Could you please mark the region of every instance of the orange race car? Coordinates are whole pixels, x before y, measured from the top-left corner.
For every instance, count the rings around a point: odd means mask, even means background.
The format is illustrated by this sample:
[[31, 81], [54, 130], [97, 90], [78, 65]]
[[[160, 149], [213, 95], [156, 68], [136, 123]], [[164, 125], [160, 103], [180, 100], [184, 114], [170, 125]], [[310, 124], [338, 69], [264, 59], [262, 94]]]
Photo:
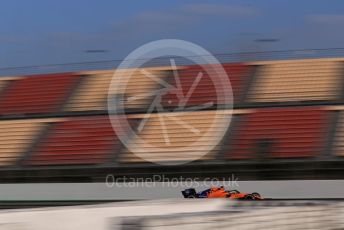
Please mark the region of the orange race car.
[[242, 193], [237, 190], [225, 190], [224, 187], [213, 187], [211, 188], [197, 193], [195, 189], [193, 188], [185, 189], [182, 193], [185, 199], [186, 198], [225, 198], [243, 200], [262, 200], [264, 199], [260, 194], [256, 192], [252, 193]]

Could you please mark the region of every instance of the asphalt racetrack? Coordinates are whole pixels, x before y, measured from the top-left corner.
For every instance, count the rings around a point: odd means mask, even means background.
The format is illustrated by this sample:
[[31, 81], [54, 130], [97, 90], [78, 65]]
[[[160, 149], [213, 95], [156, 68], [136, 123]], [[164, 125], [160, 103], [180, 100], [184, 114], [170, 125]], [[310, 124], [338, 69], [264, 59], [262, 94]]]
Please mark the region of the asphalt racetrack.
[[[182, 198], [181, 191], [188, 187], [182, 184], [156, 183], [148, 185], [136, 184], [117, 184], [95, 183], [38, 183], [32, 184], [29, 183], [25, 184], [0, 184], [0, 201], [91, 201], [104, 200], [102, 201], [145, 200], [177, 198]], [[249, 192], [247, 193], [258, 192], [265, 198], [278, 199], [344, 199], [344, 180], [293, 180], [291, 181], [238, 181], [238, 186], [232, 187], [225, 186], [226, 189], [236, 189], [242, 192]], [[198, 191], [203, 190], [208, 188], [208, 186], [196, 184], [200, 187], [194, 187]]]

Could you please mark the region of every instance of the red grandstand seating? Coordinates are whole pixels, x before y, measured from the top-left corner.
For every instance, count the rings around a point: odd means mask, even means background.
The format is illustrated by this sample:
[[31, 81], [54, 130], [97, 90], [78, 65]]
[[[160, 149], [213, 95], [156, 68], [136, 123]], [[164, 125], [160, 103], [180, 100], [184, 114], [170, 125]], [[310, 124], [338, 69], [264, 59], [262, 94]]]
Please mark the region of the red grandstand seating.
[[51, 131], [46, 139], [44, 139], [27, 163], [31, 165], [59, 165], [82, 164], [95, 164], [104, 163], [110, 161], [115, 151], [119, 149], [120, 143], [112, 127], [108, 116], [90, 116], [88, 117], [79, 117], [60, 122], [54, 123]]
[[[262, 108], [244, 111], [240, 117], [238, 125], [234, 125], [234, 132], [230, 141], [230, 146], [224, 146], [226, 159], [239, 159], [256, 158], [259, 154], [260, 147], [258, 143], [267, 144], [266, 151], [261, 155], [272, 158], [312, 157], [320, 155], [323, 150], [329, 118], [329, 111], [323, 110], [319, 107], [299, 107], [277, 108]], [[47, 165], [98, 164], [110, 162], [114, 156], [121, 148], [121, 144], [112, 128], [108, 116], [86, 116], [50, 121], [44, 124], [53, 123], [47, 135], [38, 145], [33, 153], [25, 163], [31, 165]], [[79, 79], [78, 75], [67, 73], [35, 76], [29, 76], [11, 80], [0, 101], [0, 115], [17, 114], [40, 114], [57, 112]], [[243, 97], [251, 68], [248, 64], [223, 64], [231, 82], [235, 101], [239, 102]], [[203, 71], [204, 75], [188, 101], [185, 106], [194, 106], [218, 100], [215, 88], [211, 78]], [[88, 91], [87, 83], [82, 91], [86, 96], [81, 100], [75, 100], [72, 107], [68, 111], [104, 110], [106, 98], [103, 91], [96, 90]], [[189, 66], [180, 68], [179, 73], [182, 91], [186, 95], [202, 68], [198, 66]], [[161, 144], [166, 144], [158, 130], [162, 129], [158, 119], [153, 116], [149, 120], [146, 127], [140, 135], [149, 141]], [[175, 147], [197, 138], [189, 134], [172, 122], [168, 122], [164, 128], [175, 135]], [[204, 121], [200, 120], [201, 113], [191, 112], [181, 118], [205, 129], [213, 111], [204, 112]], [[175, 92], [170, 92], [163, 97], [161, 102], [163, 106], [177, 107], [179, 102]], [[155, 89], [156, 85], [142, 88], [138, 86], [142, 83], [135, 80], [132, 87], [140, 89], [129, 92], [133, 95], [144, 91]], [[129, 157], [122, 157], [122, 162], [140, 162], [140, 159], [129, 158], [132, 154], [127, 151]], [[169, 77], [169, 83], [177, 87], [174, 77], [167, 76], [163, 73], [163, 80]], [[161, 159], [168, 159], [160, 149], [156, 154]], [[138, 119], [143, 119], [144, 114], [133, 114]], [[13, 143], [22, 138], [15, 133]], [[6, 139], [4, 139], [4, 149], [8, 149]], [[171, 146], [167, 146], [165, 152], [171, 152]], [[78, 110], [80, 101], [86, 103]], [[180, 159], [184, 159], [190, 155], [180, 155]], [[24, 146], [25, 151], [30, 147], [32, 143]], [[101, 97], [95, 97], [93, 93], [97, 95], [101, 93]], [[217, 153], [220, 148], [216, 148], [213, 153]], [[90, 103], [89, 98], [97, 99]], [[212, 159], [215, 154], [206, 156]], [[19, 157], [22, 150], [16, 152]], [[222, 97], [220, 99], [219, 104], [223, 103]], [[139, 103], [132, 108], [140, 107]], [[2, 135], [7, 138], [6, 132]], [[213, 134], [208, 137], [213, 139]], [[102, 86], [109, 85], [101, 83]], [[93, 81], [97, 81], [96, 76]]]
[[[309, 157], [318, 156], [323, 149], [327, 127], [329, 115], [327, 111], [318, 108], [306, 107], [298, 108], [273, 108], [259, 109], [254, 113], [243, 115], [237, 129], [234, 133], [231, 146], [225, 155], [226, 158], [236, 159], [255, 158], [262, 154], [265, 157], [280, 158]], [[266, 152], [257, 153], [258, 145], [258, 140], [269, 141], [269, 146]]]
[[64, 74], [55, 74], [32, 76], [28, 76], [17, 80], [13, 80], [8, 91], [7, 90], [0, 101], [0, 115], [17, 114], [35, 114], [56, 112], [60, 107], [71, 89], [78, 79], [78, 76], [66, 73]]
[[[223, 104], [223, 98], [217, 99], [217, 96], [215, 86], [213, 82], [214, 78], [213, 79], [199, 66], [189, 66], [179, 71], [179, 77], [183, 94], [186, 95], [191, 87], [193, 83], [196, 79], [199, 72], [201, 72], [204, 74], [188, 101], [187, 100], [186, 106], [191, 106], [198, 105], [210, 102], [214, 102], [214, 104]], [[231, 83], [233, 95], [234, 102], [239, 102], [242, 96], [244, 87], [250, 70], [249, 66], [242, 64], [239, 63], [235, 64], [223, 64], [223, 68], [224, 68], [228, 76]], [[162, 104], [165, 106], [169, 106], [173, 107], [178, 106], [179, 101], [177, 97], [176, 92], [171, 91], [162, 98]], [[177, 88], [177, 84], [173, 76], [170, 79], [170, 83]]]

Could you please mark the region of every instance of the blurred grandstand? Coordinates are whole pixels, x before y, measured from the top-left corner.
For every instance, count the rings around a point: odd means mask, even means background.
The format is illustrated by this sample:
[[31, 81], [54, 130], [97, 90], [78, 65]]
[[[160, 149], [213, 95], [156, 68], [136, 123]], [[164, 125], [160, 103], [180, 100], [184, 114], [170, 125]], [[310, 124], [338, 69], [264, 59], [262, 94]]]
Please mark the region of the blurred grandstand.
[[[2, 128], [0, 135], [0, 182], [103, 181], [107, 173], [146, 177], [162, 173], [166, 176], [172, 177], [180, 175], [200, 178], [209, 176], [220, 177], [235, 174], [244, 180], [295, 179], [344, 179], [344, 147], [343, 143], [344, 133], [344, 88], [343, 76], [344, 58], [333, 50], [328, 51], [308, 50], [296, 52], [266, 53], [222, 56], [221, 60], [232, 84], [234, 99], [233, 121], [227, 133], [219, 145], [203, 158], [185, 165], [165, 166], [153, 164], [137, 157], [122, 145], [110, 123], [107, 108], [107, 93], [113, 73], [108, 63], [104, 63], [103, 69], [99, 69], [99, 64], [89, 63], [67, 66], [35, 67], [0, 70], [3, 75], [0, 79], [0, 124]], [[171, 123], [167, 125], [168, 132], [180, 137], [173, 139], [172, 145], [162, 152], [150, 152], [151, 156], [162, 161], [179, 161], [189, 157], [184, 152], [177, 152], [174, 146], [185, 146], [195, 138], [194, 134]], [[210, 107], [201, 111], [185, 111], [181, 116], [195, 127], [205, 132], [209, 127], [214, 108]], [[216, 97], [208, 78], [203, 78], [185, 106], [199, 105]], [[127, 103], [125, 115], [134, 127], [142, 119], [152, 98], [148, 97], [132, 103]], [[127, 97], [161, 87], [155, 82], [143, 80], [139, 72], [133, 76], [123, 94]], [[190, 88], [192, 80], [203, 67], [184, 62], [178, 62], [178, 70], [183, 90]], [[160, 125], [152, 115], [143, 131], [139, 135], [149, 139], [153, 142], [163, 144]], [[173, 85], [172, 70], [165, 66], [164, 60], [157, 60], [146, 68]], [[167, 108], [174, 109], [176, 97], [172, 93], [164, 96], [160, 102]], [[57, 69], [61, 69], [61, 73], [49, 73]], [[36, 75], [24, 75], [30, 72]]]

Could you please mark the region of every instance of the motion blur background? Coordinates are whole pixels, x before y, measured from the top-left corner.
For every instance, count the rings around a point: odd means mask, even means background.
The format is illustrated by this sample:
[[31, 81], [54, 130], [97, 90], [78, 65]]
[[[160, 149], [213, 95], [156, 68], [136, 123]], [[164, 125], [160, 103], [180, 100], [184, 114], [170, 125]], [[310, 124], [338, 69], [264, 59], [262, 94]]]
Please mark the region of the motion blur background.
[[[262, 181], [279, 180], [286, 192], [292, 194], [302, 186], [294, 187], [293, 180], [331, 181], [336, 185], [332, 191], [336, 198], [343, 198], [344, 164], [344, 30], [344, 2], [339, 0], [327, 1], [283, 1], [153, 1], [127, 2], [79, 0], [73, 1], [41, 0], [29, 1], [3, 0], [0, 4], [0, 183], [0, 190], [10, 183], [20, 186], [30, 183], [46, 183], [49, 192], [49, 183], [105, 183], [109, 174], [117, 178], [152, 178], [156, 175], [162, 175], [166, 178], [232, 178], [233, 174], [241, 181]], [[176, 112], [179, 102], [175, 92], [169, 92], [160, 98], [168, 116], [176, 116], [202, 133], [196, 134], [174, 122], [160, 123], [156, 112], [151, 116], [138, 136], [162, 148], [158, 151], [152, 150], [145, 153], [152, 163], [138, 157], [122, 144], [110, 122], [107, 109], [108, 89], [115, 70], [121, 62], [131, 51], [144, 44], [159, 39], [182, 39], [200, 45], [212, 53], [221, 63], [231, 83], [233, 92], [233, 112], [218, 100], [211, 77], [206, 75], [200, 80], [182, 111]], [[331, 229], [344, 227], [338, 221], [342, 212], [342, 205], [324, 201], [263, 203], [258, 207], [244, 207], [223, 201], [204, 203], [189, 201], [185, 208], [194, 222], [198, 215], [207, 216], [209, 227], [224, 222], [226, 215], [239, 219], [243, 218], [257, 228], [293, 229], [299, 223], [301, 229]], [[146, 217], [134, 218], [124, 217], [120, 221], [109, 215], [103, 219], [94, 218], [94, 224], [104, 221], [103, 229], [128, 228], [187, 226], [189, 220], [179, 211], [155, 212], [166, 208], [166, 203], [145, 202], [119, 205], [147, 206], [147, 210], [138, 215], [161, 215], [150, 219]], [[125, 99], [160, 89], [162, 85], [144, 76], [142, 70], [150, 72], [162, 80], [178, 88], [168, 57], [149, 61], [134, 73], [125, 89], [120, 83], [117, 89]], [[200, 159], [184, 164], [178, 163], [189, 159], [207, 145], [220, 130], [213, 130], [204, 143], [187, 151], [180, 151], [180, 147], [187, 147], [201, 135], [209, 131], [213, 118], [220, 105], [223, 114], [233, 114], [230, 126], [220, 143]], [[51, 226], [51, 222], [44, 223], [39, 219], [45, 214], [30, 210], [37, 215], [37, 219], [5, 212], [0, 214], [4, 229], [27, 229]], [[123, 115], [136, 130], [154, 99], [153, 94], [124, 104]], [[203, 67], [182, 58], [175, 57], [181, 84], [179, 88], [185, 95], [192, 86]], [[42, 199], [26, 203], [24, 198], [12, 199], [0, 194], [3, 207], [43, 206]], [[292, 219], [293, 213], [309, 212], [309, 226], [301, 222], [289, 224], [284, 220]], [[98, 216], [110, 210], [116, 216], [120, 212], [117, 203], [109, 207], [98, 207], [103, 211], [86, 214]], [[215, 105], [198, 111], [188, 111], [191, 107], [216, 101]], [[328, 198], [331, 194], [331, 188], [322, 193], [317, 193], [317, 198]], [[171, 143], [165, 144], [164, 131], [171, 135]], [[139, 141], [132, 137], [130, 143], [143, 149]], [[226, 214], [223, 219], [214, 216], [213, 210]], [[61, 205], [55, 200], [44, 200], [50, 206]], [[161, 162], [172, 162], [176, 165], [163, 166]], [[246, 219], [246, 215], [255, 216], [256, 221]], [[332, 220], [317, 217], [331, 215]], [[255, 221], [271, 225], [254, 225]], [[121, 70], [124, 77], [130, 70]], [[10, 194], [11, 190], [3, 190], [3, 194]], [[298, 198], [292, 195], [279, 198]], [[67, 218], [61, 214], [59, 221]], [[283, 221], [275, 224], [272, 219]], [[77, 204], [89, 203], [77, 200]], [[281, 215], [273, 219], [272, 214]]]

